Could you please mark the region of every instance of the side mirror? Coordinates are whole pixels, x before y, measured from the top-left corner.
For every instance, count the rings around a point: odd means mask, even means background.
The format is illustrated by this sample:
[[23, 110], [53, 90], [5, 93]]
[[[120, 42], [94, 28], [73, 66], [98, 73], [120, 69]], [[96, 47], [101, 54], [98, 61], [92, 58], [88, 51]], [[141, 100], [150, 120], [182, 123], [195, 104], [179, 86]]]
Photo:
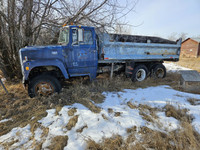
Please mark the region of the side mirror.
[[80, 29], [79, 27], [78, 32], [78, 42], [83, 42], [84, 41], [83, 34], [83, 29]]

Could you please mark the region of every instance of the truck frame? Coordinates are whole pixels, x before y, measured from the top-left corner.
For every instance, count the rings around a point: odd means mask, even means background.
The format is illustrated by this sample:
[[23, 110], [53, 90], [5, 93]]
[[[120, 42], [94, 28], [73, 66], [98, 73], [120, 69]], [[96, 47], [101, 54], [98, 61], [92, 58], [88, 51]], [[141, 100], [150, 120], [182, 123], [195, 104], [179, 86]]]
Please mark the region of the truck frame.
[[117, 34], [98, 33], [94, 27], [70, 25], [72, 26], [65, 26], [60, 30], [60, 34], [58, 42], [58, 45], [42, 46], [30, 46], [20, 49], [19, 54], [23, 77], [23, 83], [28, 86], [28, 92], [30, 97], [39, 96], [47, 96], [55, 92], [60, 92], [62, 87], [61, 82], [72, 77], [85, 76], [89, 76], [90, 80], [94, 80], [99, 73], [110, 72], [112, 77], [114, 71], [123, 71], [133, 82], [145, 80], [149, 75], [153, 75], [157, 78], [164, 78], [166, 75], [166, 69], [163, 64], [164, 61], [178, 61], [180, 52], [181, 42], [181, 38], [176, 42], [156, 37], [144, 36], [123, 35]]

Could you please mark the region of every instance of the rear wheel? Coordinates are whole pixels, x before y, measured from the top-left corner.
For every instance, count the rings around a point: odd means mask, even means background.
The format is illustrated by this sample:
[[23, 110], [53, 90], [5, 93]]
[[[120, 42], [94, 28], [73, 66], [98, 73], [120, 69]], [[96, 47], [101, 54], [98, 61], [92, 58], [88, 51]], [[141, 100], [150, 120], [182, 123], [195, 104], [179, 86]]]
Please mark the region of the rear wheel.
[[133, 71], [133, 73], [131, 79], [133, 82], [140, 81], [138, 82], [145, 80], [147, 78], [148, 70], [145, 65], [138, 65]]
[[164, 65], [162, 64], [157, 64], [153, 69], [153, 74], [155, 78], [162, 78], [166, 77], [166, 69]]
[[34, 78], [30, 81], [30, 83], [28, 87], [28, 93], [31, 98], [37, 96], [48, 96], [56, 92], [60, 92], [61, 88], [61, 84], [60, 83], [55, 77], [48, 75], [41, 75], [39, 76], [38, 76]]

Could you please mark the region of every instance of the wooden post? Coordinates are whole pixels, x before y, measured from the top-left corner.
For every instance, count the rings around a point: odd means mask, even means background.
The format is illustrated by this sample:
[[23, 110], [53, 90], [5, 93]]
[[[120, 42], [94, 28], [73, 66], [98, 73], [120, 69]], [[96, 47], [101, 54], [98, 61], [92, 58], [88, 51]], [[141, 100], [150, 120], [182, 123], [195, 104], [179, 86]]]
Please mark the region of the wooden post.
[[0, 78], [0, 83], [4, 89], [7, 94], [8, 94], [8, 92], [1, 79]]
[[112, 63], [111, 68], [110, 80], [111, 78], [112, 80], [113, 75], [114, 63]]

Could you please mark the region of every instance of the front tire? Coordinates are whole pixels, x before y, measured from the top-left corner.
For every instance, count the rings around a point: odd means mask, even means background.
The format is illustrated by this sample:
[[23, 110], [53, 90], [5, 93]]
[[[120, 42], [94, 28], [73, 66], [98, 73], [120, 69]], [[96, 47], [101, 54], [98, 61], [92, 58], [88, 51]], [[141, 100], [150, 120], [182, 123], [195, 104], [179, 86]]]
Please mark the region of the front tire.
[[59, 81], [53, 76], [49, 75], [40, 75], [36, 77], [31, 80], [29, 85], [28, 86], [28, 93], [31, 98], [32, 98], [36, 96], [45, 96], [45, 97], [50, 95], [56, 92], [58, 92], [59, 93], [61, 89], [61, 85]]
[[147, 78], [148, 70], [146, 66], [144, 65], [138, 65], [133, 71], [133, 73], [131, 79], [133, 82], [139, 81], [139, 82], [143, 81]]

